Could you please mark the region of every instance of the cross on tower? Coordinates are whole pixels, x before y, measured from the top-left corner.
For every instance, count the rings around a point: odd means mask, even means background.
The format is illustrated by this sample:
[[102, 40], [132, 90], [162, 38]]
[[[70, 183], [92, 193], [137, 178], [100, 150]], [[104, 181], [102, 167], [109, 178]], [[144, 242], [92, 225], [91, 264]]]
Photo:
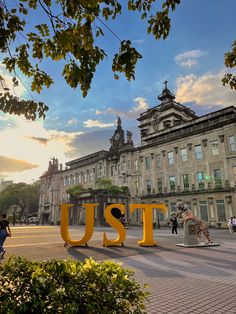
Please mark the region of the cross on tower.
[[164, 81], [165, 87], [165, 89], [167, 89], [167, 85], [168, 81], [166, 80]]

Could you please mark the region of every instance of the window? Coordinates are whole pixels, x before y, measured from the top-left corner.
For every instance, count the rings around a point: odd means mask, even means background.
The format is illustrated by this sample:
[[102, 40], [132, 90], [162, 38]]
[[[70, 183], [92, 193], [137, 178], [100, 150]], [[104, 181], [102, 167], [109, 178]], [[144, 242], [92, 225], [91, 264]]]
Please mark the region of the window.
[[84, 182], [87, 182], [87, 173], [85, 173], [84, 176]]
[[191, 202], [187, 201], [184, 203], [188, 206], [186, 207], [191, 210]]
[[171, 202], [170, 205], [170, 215], [172, 212], [176, 212], [176, 206], [175, 208], [176, 203], [175, 202]]
[[159, 193], [163, 193], [163, 180], [161, 179], [157, 179], [157, 192]]
[[135, 164], [134, 165], [135, 171], [138, 171], [138, 160], [135, 160]]
[[151, 165], [150, 161], [150, 157], [146, 157], [145, 160], [146, 169], [150, 169], [150, 165]]
[[163, 222], [165, 217], [164, 218], [164, 213], [160, 210], [158, 210], [158, 216], [159, 222]]
[[159, 154], [157, 155], [156, 156], [156, 162], [157, 168], [161, 168], [161, 155]]
[[102, 176], [102, 164], [99, 164], [99, 176]]
[[169, 179], [169, 184], [170, 190], [171, 192], [175, 192], [176, 178], [175, 176], [170, 176]]
[[122, 173], [127, 171], [126, 166], [126, 161], [123, 161], [122, 166], [121, 164], [122, 168]]
[[81, 174], [79, 174], [78, 179], [78, 183], [81, 183]]
[[92, 170], [90, 173], [90, 181], [93, 181], [93, 174], [94, 174]]
[[65, 177], [63, 180], [63, 186], [66, 186], [67, 182], [67, 179]]
[[180, 150], [181, 156], [181, 160], [183, 161], [187, 161], [188, 158], [187, 153], [187, 149], [185, 148]]
[[219, 155], [219, 150], [218, 141], [212, 141], [211, 143], [210, 141], [211, 148], [211, 152], [212, 156], [216, 156]]
[[236, 166], [234, 166], [233, 168], [234, 180], [236, 184]]
[[221, 186], [222, 181], [221, 178], [221, 170], [219, 169], [215, 169], [217, 170], [213, 170], [213, 175], [216, 188], [217, 187]]
[[205, 188], [204, 177], [204, 173], [202, 172], [197, 172], [197, 177], [198, 187], [199, 189], [203, 189]]
[[236, 150], [236, 146], [235, 137], [233, 136], [229, 136], [229, 144], [230, 150], [231, 152], [235, 152]]
[[147, 194], [150, 194], [151, 192], [151, 180], [146, 180], [146, 188]]
[[71, 185], [71, 178], [69, 176], [67, 181], [68, 185]]
[[114, 166], [111, 166], [111, 176], [115, 175], [114, 174]]
[[132, 169], [131, 168], [131, 160], [128, 160], [128, 170]]
[[195, 156], [196, 160], [201, 160], [202, 158], [202, 149], [201, 145], [197, 145], [196, 147], [195, 145]]
[[73, 184], [76, 184], [76, 175], [74, 175], [73, 178]]
[[201, 201], [199, 202], [200, 210], [200, 216], [203, 221], [208, 221], [208, 206], [206, 201]]
[[183, 182], [183, 186], [184, 190], [188, 190], [189, 188], [189, 175], [187, 174], [183, 174], [182, 176]]
[[218, 217], [218, 221], [222, 222], [226, 221], [225, 208], [224, 200], [216, 200], [217, 213]]
[[168, 164], [170, 165], [174, 164], [174, 159], [173, 152], [168, 152], [167, 156], [168, 154]]
[[118, 164], [118, 174], [120, 174], [120, 164]]

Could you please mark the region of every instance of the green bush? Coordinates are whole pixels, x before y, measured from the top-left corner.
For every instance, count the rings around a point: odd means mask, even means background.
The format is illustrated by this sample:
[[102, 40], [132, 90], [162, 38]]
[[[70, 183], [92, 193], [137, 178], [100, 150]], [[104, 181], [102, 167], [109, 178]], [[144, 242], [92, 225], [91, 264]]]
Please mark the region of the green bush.
[[19, 314], [24, 313], [92, 313], [146, 313], [144, 303], [147, 293], [142, 291], [141, 287], [135, 280], [133, 276], [133, 271], [122, 268], [121, 264], [110, 261], [100, 262], [96, 262], [92, 259], [86, 259], [83, 263], [68, 259], [66, 260], [57, 260], [38, 262], [34, 261], [30, 261], [22, 257], [10, 257], [5, 265], [0, 265], [0, 313], [15, 313]]

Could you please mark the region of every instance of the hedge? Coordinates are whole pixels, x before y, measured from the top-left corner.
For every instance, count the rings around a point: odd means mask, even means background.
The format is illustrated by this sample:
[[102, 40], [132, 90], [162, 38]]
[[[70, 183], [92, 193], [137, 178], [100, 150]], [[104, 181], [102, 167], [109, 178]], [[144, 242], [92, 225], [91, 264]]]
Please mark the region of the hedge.
[[102, 313], [106, 314], [115, 313], [146, 313], [144, 302], [148, 294], [135, 280], [133, 271], [124, 268], [119, 264], [112, 261], [97, 262], [90, 258], [82, 262], [71, 260], [55, 260], [39, 262], [29, 260], [22, 257], [10, 257], [6, 264], [0, 266], [0, 313], [15, 313], [19, 314], [24, 313], [81, 313], [79, 314], [88, 313]]

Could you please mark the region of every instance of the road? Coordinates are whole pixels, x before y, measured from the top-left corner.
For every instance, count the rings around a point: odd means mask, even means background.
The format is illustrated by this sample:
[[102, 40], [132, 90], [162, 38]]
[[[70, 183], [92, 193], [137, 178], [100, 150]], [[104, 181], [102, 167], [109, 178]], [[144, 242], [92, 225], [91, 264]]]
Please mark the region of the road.
[[[221, 244], [217, 247], [203, 248], [189, 248], [177, 247], [176, 244], [182, 242], [182, 235], [183, 229], [179, 229], [179, 234], [175, 236], [170, 236], [170, 229], [163, 228], [154, 230], [154, 237], [158, 242], [158, 247], [140, 247], [136, 242], [142, 238], [142, 229], [137, 226], [127, 231], [127, 236], [124, 247], [117, 247], [105, 248], [101, 245], [104, 230], [111, 239], [116, 237], [116, 233], [110, 228], [96, 228], [88, 247], [74, 247], [64, 248], [63, 241], [60, 236], [59, 226], [18, 226], [12, 228], [13, 237], [6, 240], [6, 260], [9, 255], [22, 255], [34, 260], [57, 259], [64, 259], [69, 257], [78, 260], [83, 260], [90, 256], [97, 260], [112, 259], [123, 262], [124, 267], [134, 268], [137, 280], [141, 283], [148, 283], [151, 294], [147, 306], [148, 313], [176, 313], [180, 314], [195, 313], [212, 313], [221, 314], [225, 313], [236, 314], [236, 234], [231, 234], [226, 230], [213, 229], [209, 231], [214, 241]], [[70, 227], [70, 234], [73, 239], [78, 240], [82, 238], [84, 231], [84, 227]]]

